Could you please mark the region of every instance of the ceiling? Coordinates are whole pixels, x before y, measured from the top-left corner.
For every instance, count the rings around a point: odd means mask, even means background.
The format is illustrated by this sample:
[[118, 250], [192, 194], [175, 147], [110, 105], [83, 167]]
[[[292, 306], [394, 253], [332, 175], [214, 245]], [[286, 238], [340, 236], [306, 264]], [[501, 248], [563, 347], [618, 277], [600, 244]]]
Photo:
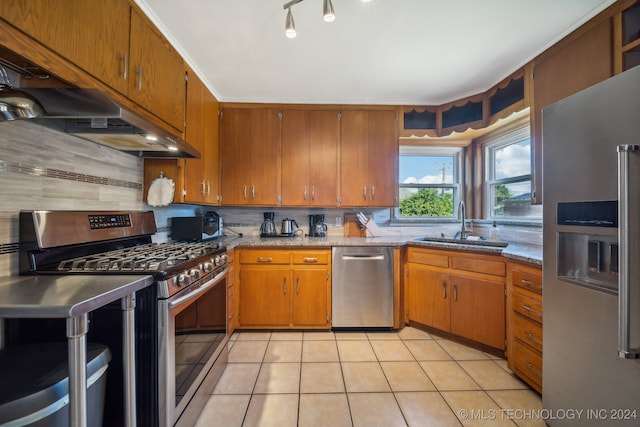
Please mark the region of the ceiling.
[[221, 102], [422, 105], [439, 105], [487, 90], [616, 0], [404, 0], [333, 0], [336, 18], [331, 24], [323, 21], [321, 0], [306, 0], [292, 7], [297, 33], [293, 40], [284, 35], [286, 13], [284, 0], [136, 0]]

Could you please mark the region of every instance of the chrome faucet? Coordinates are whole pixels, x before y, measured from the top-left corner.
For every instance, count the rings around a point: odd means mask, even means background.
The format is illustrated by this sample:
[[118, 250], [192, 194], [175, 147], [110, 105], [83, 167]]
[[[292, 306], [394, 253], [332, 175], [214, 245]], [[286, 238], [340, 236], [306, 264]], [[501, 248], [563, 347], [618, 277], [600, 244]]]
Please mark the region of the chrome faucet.
[[461, 222], [460, 239], [466, 239], [465, 215], [465, 206], [464, 201], [460, 200], [458, 204], [458, 214], [461, 220]]

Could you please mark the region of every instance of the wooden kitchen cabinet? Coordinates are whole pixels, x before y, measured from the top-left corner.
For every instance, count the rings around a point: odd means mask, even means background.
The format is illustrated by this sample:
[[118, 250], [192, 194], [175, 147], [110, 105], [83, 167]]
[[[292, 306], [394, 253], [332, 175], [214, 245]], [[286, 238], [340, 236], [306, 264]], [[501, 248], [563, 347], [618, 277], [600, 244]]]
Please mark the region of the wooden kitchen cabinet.
[[189, 203], [205, 205], [218, 205], [220, 197], [218, 119], [219, 103], [193, 71], [187, 68], [188, 73], [185, 140], [201, 154], [200, 159], [144, 159], [144, 193], [145, 198], [152, 181], [162, 175], [175, 181], [174, 203]]
[[288, 329], [292, 328], [313, 329], [329, 329], [331, 325], [331, 277], [330, 250], [296, 250], [272, 249], [250, 249], [240, 249], [239, 256], [239, 282], [237, 288], [237, 294], [239, 310], [237, 328], [265, 328]]
[[281, 152], [281, 193], [283, 206], [294, 206], [329, 207], [337, 205], [338, 165], [338, 153], [340, 137], [340, 111], [306, 110], [284, 110], [282, 121]]
[[343, 110], [341, 124], [340, 167], [340, 206], [351, 206], [355, 207], [368, 206], [380, 207], [397, 205], [398, 145], [397, 114], [395, 110]]
[[121, 93], [126, 94], [128, 89], [127, 74], [127, 60], [129, 53], [130, 4], [124, 0], [67, 0], [63, 7], [59, 2], [48, 0], [3, 0], [0, 4], [0, 15], [3, 19]]
[[542, 286], [542, 272], [540, 267], [522, 263], [508, 262], [507, 269], [507, 355], [509, 368], [519, 377], [540, 393], [542, 392], [543, 324]]
[[3, 1], [0, 13], [2, 18], [30, 36], [130, 99], [181, 133], [184, 129], [185, 76], [182, 58], [147, 17], [127, 0], [68, 0], [63, 7], [59, 2], [43, 0]]
[[407, 252], [407, 262], [405, 266], [405, 272], [407, 319], [412, 322], [501, 351], [505, 350], [505, 263], [501, 256], [426, 248], [408, 247]]
[[280, 204], [278, 191], [280, 183], [279, 141], [281, 116], [277, 111], [271, 109], [257, 108], [225, 108], [221, 120], [221, 131], [220, 148], [221, 162], [221, 204], [229, 206], [245, 205], [276, 206]]
[[130, 99], [156, 115], [181, 132], [184, 130], [186, 90], [184, 64], [182, 59], [176, 51], [145, 16], [135, 8], [131, 8], [130, 52], [128, 80], [129, 82], [128, 95]]

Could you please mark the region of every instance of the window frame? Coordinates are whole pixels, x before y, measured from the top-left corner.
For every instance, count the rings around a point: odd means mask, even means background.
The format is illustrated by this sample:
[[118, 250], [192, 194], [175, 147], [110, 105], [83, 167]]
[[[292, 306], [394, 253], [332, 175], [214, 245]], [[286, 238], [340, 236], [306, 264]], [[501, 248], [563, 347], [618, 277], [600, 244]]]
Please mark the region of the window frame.
[[533, 191], [533, 164], [531, 160], [529, 174], [508, 177], [508, 178], [495, 179], [495, 153], [501, 149], [511, 145], [517, 144], [525, 140], [529, 140], [530, 152], [533, 148], [533, 143], [529, 125], [518, 128], [486, 141], [482, 145], [482, 150], [484, 161], [483, 188], [484, 206], [484, 218], [497, 221], [508, 220], [542, 221], [542, 216], [498, 216], [494, 215], [492, 189], [501, 184], [511, 184], [529, 181], [531, 186], [531, 191]]
[[449, 184], [443, 183], [439, 184], [425, 183], [405, 184], [401, 183], [399, 177], [400, 169], [398, 169], [398, 195], [401, 188], [420, 188], [451, 189], [453, 192], [453, 201], [454, 207], [452, 216], [424, 217], [404, 217], [400, 215], [399, 200], [398, 201], [398, 206], [391, 209], [391, 219], [398, 222], [441, 222], [449, 220], [454, 221], [459, 220], [456, 207], [464, 192], [464, 147], [458, 146], [435, 146], [399, 145], [399, 159], [404, 156], [445, 157], [453, 157], [454, 171], [452, 171], [453, 183]]

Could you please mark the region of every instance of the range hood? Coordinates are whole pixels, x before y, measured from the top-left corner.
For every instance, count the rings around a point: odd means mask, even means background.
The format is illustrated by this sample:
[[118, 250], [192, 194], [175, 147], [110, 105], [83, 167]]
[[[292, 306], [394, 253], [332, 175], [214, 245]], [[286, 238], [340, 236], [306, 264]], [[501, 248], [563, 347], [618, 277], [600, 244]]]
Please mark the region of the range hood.
[[141, 157], [177, 158], [182, 157], [200, 157], [199, 153], [184, 141], [133, 112], [120, 106], [98, 90], [92, 89], [64, 88], [22, 88], [19, 89], [37, 99], [45, 111], [41, 116], [30, 120], [44, 126]]
[[[140, 157], [163, 158], [200, 158], [200, 153], [176, 135], [151, 122], [136, 112], [122, 106], [100, 90], [73, 87], [30, 61], [0, 45], [0, 67], [9, 71], [9, 75], [4, 71], [6, 87], [22, 96], [18, 97], [0, 96], [2, 103], [6, 109], [13, 108], [11, 104], [16, 99], [32, 99], [39, 107], [35, 115], [0, 114], [0, 120], [26, 119], [47, 127], [63, 132]], [[18, 112], [21, 105], [17, 105]]]

